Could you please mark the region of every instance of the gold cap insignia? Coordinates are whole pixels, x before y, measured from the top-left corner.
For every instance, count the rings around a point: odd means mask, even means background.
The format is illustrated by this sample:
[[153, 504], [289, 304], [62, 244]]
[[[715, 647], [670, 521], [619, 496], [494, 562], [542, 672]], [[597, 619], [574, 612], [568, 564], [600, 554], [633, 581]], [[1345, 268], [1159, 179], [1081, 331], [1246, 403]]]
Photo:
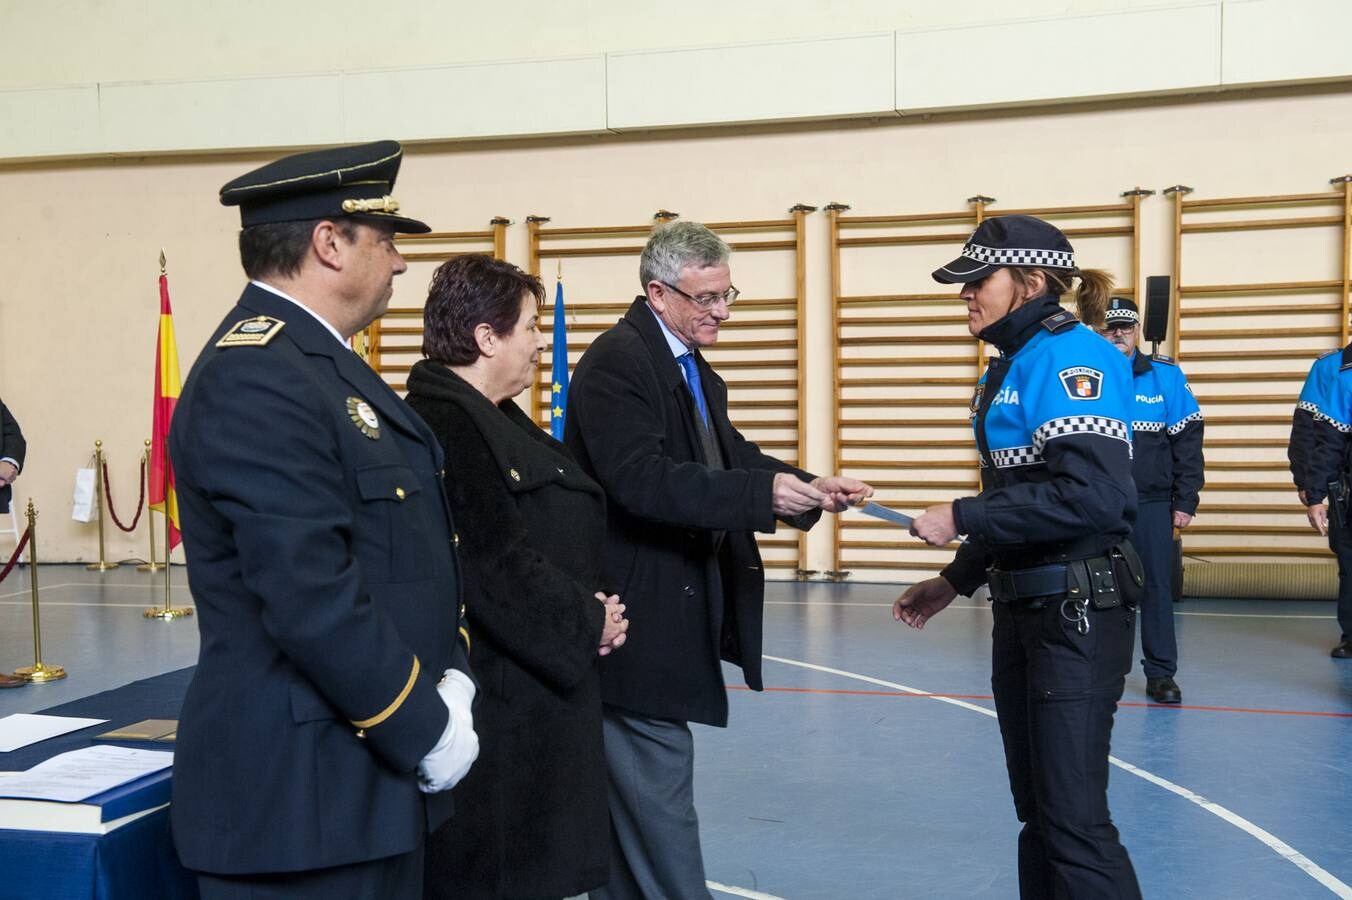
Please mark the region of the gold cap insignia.
[[345, 199], [341, 205], [343, 212], [350, 214], [365, 213], [397, 213], [400, 207], [399, 202], [390, 196], [386, 195], [380, 198], [362, 199]]
[[373, 440], [380, 437], [379, 421], [374, 411], [368, 403], [359, 397], [351, 396], [346, 399], [347, 411], [350, 419], [364, 435]]
[[216, 343], [216, 347], [220, 348], [238, 346], [264, 346], [280, 333], [285, 324], [283, 321], [269, 316], [262, 315], [237, 322]]

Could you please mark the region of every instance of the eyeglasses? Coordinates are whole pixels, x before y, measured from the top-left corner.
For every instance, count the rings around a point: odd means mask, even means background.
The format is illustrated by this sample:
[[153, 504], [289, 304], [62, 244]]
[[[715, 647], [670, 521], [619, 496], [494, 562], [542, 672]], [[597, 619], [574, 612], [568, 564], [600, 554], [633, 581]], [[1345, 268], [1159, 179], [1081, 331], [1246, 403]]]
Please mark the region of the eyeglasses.
[[730, 286], [727, 290], [721, 293], [711, 293], [693, 296], [669, 283], [661, 280], [662, 285], [680, 295], [705, 310], [712, 307], [722, 300], [729, 306], [734, 305], [741, 292], [734, 286]]
[[1115, 324], [1106, 326], [1100, 330], [1100, 334], [1104, 335], [1108, 335], [1116, 333], [1128, 333], [1136, 329], [1136, 324]]

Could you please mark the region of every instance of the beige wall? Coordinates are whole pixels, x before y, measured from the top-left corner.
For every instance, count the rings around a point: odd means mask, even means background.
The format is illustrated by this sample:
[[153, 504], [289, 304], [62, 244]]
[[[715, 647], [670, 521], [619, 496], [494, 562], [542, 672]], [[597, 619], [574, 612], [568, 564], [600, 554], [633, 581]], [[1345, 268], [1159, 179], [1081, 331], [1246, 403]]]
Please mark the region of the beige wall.
[[[965, 198], [979, 192], [998, 197], [997, 207], [1110, 202], [1125, 188], [1191, 184], [1199, 197], [1325, 191], [1328, 178], [1352, 171], [1352, 93], [1331, 91], [1301, 95], [888, 124], [567, 141], [413, 148], [396, 191], [408, 210], [446, 231], [484, 228], [492, 216], [550, 215], [556, 225], [643, 223], [661, 206], [698, 221], [781, 217], [792, 203], [849, 202], [861, 215], [963, 210]], [[216, 204], [218, 186], [262, 160], [261, 157], [162, 159], [0, 167], [0, 251], [8, 276], [0, 290], [0, 393], [19, 417], [30, 442], [28, 466], [17, 485], [19, 498], [34, 497], [42, 513], [42, 555], [49, 560], [87, 560], [96, 553], [95, 527], [69, 521], [72, 471], [86, 461], [94, 438], [103, 438], [110, 452], [116, 501], [126, 516], [134, 504], [136, 460], [149, 429], [159, 249], [165, 247], [184, 372], [243, 284], [234, 253], [235, 213]], [[809, 375], [808, 466], [823, 470], [830, 461], [830, 323], [825, 216], [809, 216], [808, 277], [812, 338], [805, 352]], [[1143, 272], [1166, 273], [1171, 265], [1170, 206], [1157, 196], [1144, 205]], [[928, 290], [928, 260], [911, 270], [883, 273], [898, 291]], [[108, 542], [111, 558], [145, 555], [144, 532], [127, 539], [113, 531]], [[1284, 276], [1283, 258], [1246, 256], [1245, 277]], [[412, 272], [397, 284], [396, 305], [418, 305], [425, 282]], [[820, 528], [810, 543], [810, 567], [827, 569], [828, 531]], [[1226, 272], [1231, 258], [1223, 242], [1205, 248], [1212, 271]], [[525, 263], [525, 228], [509, 228], [509, 258]], [[634, 280], [626, 276], [609, 291], [614, 300], [632, 295]], [[240, 423], [241, 433], [268, 428], [262, 421]]]
[[718, 0], [686, 0], [677, 7], [654, 0], [592, 0], [558, 3], [518, 0], [492, 3], [438, 2], [373, 6], [365, 0], [332, 0], [321, 7], [295, 0], [238, 0], [229, 4], [174, 0], [141, 0], [133, 3], [85, 0], [36, 5], [26, 0], [0, 0], [0, 89], [88, 83], [283, 75], [583, 55], [616, 51], [803, 38], [1040, 17], [1073, 15], [1159, 7], [1159, 0], [1021, 0], [1015, 17], [1006, 2], [987, 0], [959, 4], [932, 0], [832, 0], [749, 0], [732, 4]]
[[39, 5], [0, 0], [0, 161], [230, 151], [322, 145], [390, 137], [407, 142], [638, 132], [696, 126], [909, 117], [967, 109], [1004, 109], [1117, 98], [1230, 92], [1250, 87], [1352, 81], [1352, 60], [1343, 38], [1352, 27], [1352, 6], [1342, 0], [1035, 0], [1009, 3], [784, 2], [682, 3], [679, 8], [648, 2], [387, 4], [373, 23], [370, 4], [339, 0], [319, 8], [297, 2], [181, 3], [105, 0]]

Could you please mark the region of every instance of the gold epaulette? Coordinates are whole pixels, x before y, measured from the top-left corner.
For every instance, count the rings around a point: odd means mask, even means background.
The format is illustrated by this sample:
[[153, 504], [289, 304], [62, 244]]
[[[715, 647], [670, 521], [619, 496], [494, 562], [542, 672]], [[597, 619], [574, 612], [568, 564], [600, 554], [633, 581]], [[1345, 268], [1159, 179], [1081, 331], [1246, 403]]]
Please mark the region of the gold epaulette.
[[264, 315], [254, 317], [239, 321], [217, 341], [215, 346], [219, 348], [242, 346], [263, 346], [270, 342], [284, 327], [285, 321]]

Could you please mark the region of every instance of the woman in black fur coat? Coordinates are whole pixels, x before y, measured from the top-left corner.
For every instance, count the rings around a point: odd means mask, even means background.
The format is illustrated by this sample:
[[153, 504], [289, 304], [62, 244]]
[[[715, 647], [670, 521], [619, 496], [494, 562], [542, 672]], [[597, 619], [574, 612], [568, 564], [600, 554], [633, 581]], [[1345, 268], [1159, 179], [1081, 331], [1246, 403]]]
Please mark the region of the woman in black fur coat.
[[456, 525], [471, 639], [471, 663], [483, 697], [474, 714], [481, 752], [469, 775], [454, 789], [455, 817], [428, 839], [424, 885], [425, 898], [555, 898], [584, 893], [607, 880], [609, 831], [597, 659], [622, 645], [628, 624], [617, 598], [600, 590], [600, 556], [605, 526], [605, 499], [601, 488], [578, 467], [563, 445], [537, 427], [512, 399], [531, 384], [544, 343], [538, 327], [538, 305], [545, 295], [540, 281], [510, 264], [469, 254], [445, 262], [434, 274], [424, 315], [424, 356], [409, 373], [407, 402], [428, 422], [446, 451], [445, 485]]

